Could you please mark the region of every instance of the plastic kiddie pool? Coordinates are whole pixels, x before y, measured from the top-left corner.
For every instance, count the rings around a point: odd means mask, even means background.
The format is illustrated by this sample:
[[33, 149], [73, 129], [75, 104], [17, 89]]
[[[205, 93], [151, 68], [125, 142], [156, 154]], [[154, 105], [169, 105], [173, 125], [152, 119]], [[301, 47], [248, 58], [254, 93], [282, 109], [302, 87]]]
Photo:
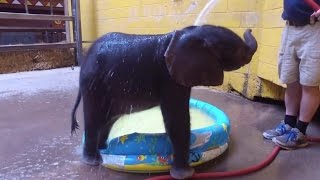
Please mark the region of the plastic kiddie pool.
[[[172, 152], [172, 147], [169, 139], [165, 132], [160, 109], [157, 106], [155, 109], [147, 110], [144, 114], [134, 113], [130, 115], [126, 115], [119, 119], [113, 126], [107, 141], [107, 149], [100, 150], [103, 161], [102, 165], [108, 168], [119, 171], [142, 173], [163, 172], [169, 170], [173, 159]], [[190, 99], [191, 134], [190, 147], [189, 162], [191, 166], [195, 166], [211, 160], [220, 155], [227, 149], [230, 129], [230, 125], [229, 120], [225, 113], [213, 105], [194, 99]], [[159, 117], [161, 119], [153, 121], [155, 117]], [[136, 120], [134, 120], [134, 114], [136, 114]]]

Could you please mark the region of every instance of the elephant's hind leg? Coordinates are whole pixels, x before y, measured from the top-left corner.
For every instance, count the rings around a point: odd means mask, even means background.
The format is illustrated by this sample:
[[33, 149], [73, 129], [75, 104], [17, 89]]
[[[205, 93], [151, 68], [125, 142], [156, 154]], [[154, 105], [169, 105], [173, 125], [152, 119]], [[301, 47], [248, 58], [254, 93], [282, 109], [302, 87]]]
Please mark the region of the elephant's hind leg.
[[112, 117], [110, 113], [110, 116], [107, 117], [105, 122], [103, 126], [100, 131], [100, 138], [99, 145], [99, 149], [103, 149], [107, 148], [107, 146], [106, 142], [108, 138], [110, 132], [113, 125], [116, 120], [115, 118], [109, 118]]
[[87, 94], [87, 95], [83, 97], [83, 101], [84, 121], [84, 126], [85, 124], [84, 131], [85, 135], [83, 151], [83, 159], [82, 157], [83, 162], [89, 165], [99, 165], [102, 161], [102, 159], [100, 155], [99, 148], [101, 140], [101, 131], [102, 127], [105, 122], [106, 115], [103, 106], [103, 102], [101, 102], [102, 100], [96, 97], [92, 94]]

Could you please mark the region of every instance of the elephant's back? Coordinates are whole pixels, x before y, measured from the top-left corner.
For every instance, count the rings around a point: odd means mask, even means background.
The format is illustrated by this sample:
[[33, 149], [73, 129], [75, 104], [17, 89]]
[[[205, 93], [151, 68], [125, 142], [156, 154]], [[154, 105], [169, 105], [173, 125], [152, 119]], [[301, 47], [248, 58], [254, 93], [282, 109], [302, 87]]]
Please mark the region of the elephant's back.
[[157, 55], [157, 51], [165, 52], [168, 42], [169, 44], [168, 38], [169, 40], [169, 34], [153, 35], [142, 35], [128, 34], [116, 32], [111, 32], [113, 33], [108, 33], [97, 40], [93, 46], [97, 53], [97, 55], [109, 56], [112, 55], [112, 57], [119, 56], [123, 57], [124, 56], [128, 57], [131, 56], [135, 57], [144, 56], [153, 56]]
[[164, 71], [167, 72], [164, 60], [164, 53], [170, 41], [169, 35], [135, 35], [120, 33], [108, 33], [100, 38], [92, 45], [87, 54], [86, 61], [82, 66], [80, 75], [83, 81], [93, 79], [96, 81], [100, 81], [107, 84], [111, 88], [109, 92], [116, 92], [120, 90], [126, 91], [125, 94], [147, 94], [144, 92], [151, 92], [155, 87], [159, 86]]
[[129, 68], [131, 72], [132, 70], [139, 71], [146, 73], [151, 72], [149, 73], [155, 72], [159, 70], [158, 68], [163, 68], [164, 64], [164, 54], [169, 43], [171, 39], [172, 34], [154, 35], [137, 35], [113, 32], [105, 35], [96, 40], [87, 53], [86, 64], [90, 66], [97, 66], [97, 68], [110, 69], [117, 67], [124, 70]]

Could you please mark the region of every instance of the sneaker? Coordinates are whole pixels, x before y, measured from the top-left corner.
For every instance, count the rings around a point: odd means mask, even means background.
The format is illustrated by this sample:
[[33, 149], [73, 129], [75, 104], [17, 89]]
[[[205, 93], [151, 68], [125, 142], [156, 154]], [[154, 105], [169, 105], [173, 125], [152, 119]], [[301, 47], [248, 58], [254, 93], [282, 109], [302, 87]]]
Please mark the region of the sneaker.
[[284, 149], [290, 150], [298, 148], [305, 147], [308, 145], [307, 137], [302, 133], [301, 133], [299, 129], [295, 128], [292, 128], [289, 132], [281, 136], [275, 137], [272, 140], [275, 144], [283, 148]]
[[279, 125], [274, 129], [268, 130], [264, 132], [263, 133], [263, 137], [270, 140], [275, 137], [284, 135], [285, 134], [289, 132], [292, 128], [290, 125], [284, 123], [284, 121], [281, 121]]

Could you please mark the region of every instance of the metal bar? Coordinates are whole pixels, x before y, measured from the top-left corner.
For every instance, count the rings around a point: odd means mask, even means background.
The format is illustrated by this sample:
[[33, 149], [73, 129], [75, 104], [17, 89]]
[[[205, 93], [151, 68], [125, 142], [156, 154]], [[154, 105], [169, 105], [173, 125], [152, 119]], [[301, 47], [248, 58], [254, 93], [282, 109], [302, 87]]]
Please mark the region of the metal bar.
[[49, 34], [48, 36], [48, 31], [45, 31], [46, 41], [46, 43], [49, 43], [49, 36], [48, 38]]
[[0, 19], [4, 19], [21, 20], [50, 20], [55, 21], [53, 20], [68, 21], [73, 21], [74, 18], [72, 16], [54, 15], [35, 14], [15, 13], [10, 13], [0, 12]]
[[61, 43], [49, 43], [33, 44], [9, 45], [0, 45], [0, 52], [17, 51], [31, 50], [46, 49], [61, 48], [59, 49], [71, 48], [75, 48], [76, 46], [76, 44], [74, 43], [63, 43], [59, 42]]
[[[75, 20], [73, 21], [72, 22], [73, 38], [73, 42], [77, 43], [76, 30], [76, 24], [75, 26], [76, 22], [75, 23], [76, 19], [76, 5], [75, 0], [71, 0], [71, 12], [73, 17], [75, 17]], [[74, 49], [75, 59], [75, 63], [76, 65], [80, 65], [80, 62], [79, 61], [77, 48]]]
[[27, 2], [27, 0], [24, 1], [25, 6], [25, 10], [28, 15], [29, 12]]
[[50, 12], [52, 16], [53, 14], [53, 9], [52, 4], [52, 0], [50, 0], [49, 4], [50, 2]]
[[95, 41], [82, 41], [82, 43], [93, 43]]
[[[25, 6], [24, 5], [12, 4], [4, 4], [0, 3], [0, 11], [3, 12], [11, 12], [9, 11], [13, 9], [16, 10], [25, 10]], [[28, 11], [33, 10], [47, 10], [47, 7], [45, 6], [32, 6], [28, 5]], [[59, 12], [63, 13], [63, 8], [59, 7], [53, 7], [54, 12]], [[4, 0], [0, 0], [1, 3]]]
[[81, 30], [80, 9], [80, 5], [79, 0], [72, 0], [72, 14], [75, 19], [73, 23], [74, 41], [75, 42], [77, 47], [76, 47], [75, 51], [78, 65], [82, 65], [81, 64], [80, 60], [82, 59], [82, 43]]
[[31, 32], [48, 31], [63, 32], [66, 30], [64, 28], [60, 28], [44, 27], [26, 27], [10, 26], [0, 26], [0, 32], [24, 32], [28, 31]]
[[[70, 26], [69, 22], [65, 22], [65, 28], [66, 36], [66, 40], [67, 42], [71, 42], [70, 31]], [[65, 16], [69, 16], [68, 0], [64, 0], [64, 14]]]

